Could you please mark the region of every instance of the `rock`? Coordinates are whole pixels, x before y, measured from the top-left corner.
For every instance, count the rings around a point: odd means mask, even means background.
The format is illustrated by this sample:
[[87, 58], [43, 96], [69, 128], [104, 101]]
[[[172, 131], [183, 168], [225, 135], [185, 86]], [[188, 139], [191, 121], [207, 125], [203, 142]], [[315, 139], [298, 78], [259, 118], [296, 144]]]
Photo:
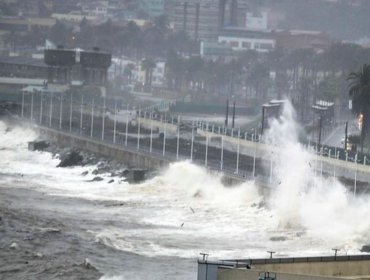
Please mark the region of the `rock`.
[[273, 241], [284, 241], [288, 238], [281, 236], [274, 236], [276, 237], [271, 237], [270, 240]]
[[44, 257], [43, 256], [43, 254], [39, 252], [34, 252], [34, 256], [40, 258]]
[[95, 177], [91, 180], [88, 182], [96, 182], [105, 180], [101, 177], [97, 176], [98, 177]]
[[361, 250], [359, 251], [363, 252], [370, 253], [370, 244], [368, 245], [366, 245], [362, 246]]
[[121, 177], [125, 177], [128, 173], [129, 174], [130, 171], [126, 169], [124, 170], [121, 172], [120, 172], [119, 176]]
[[42, 151], [50, 146], [51, 145], [47, 142], [42, 140], [43, 141], [32, 141], [28, 143], [28, 150], [33, 151]]
[[87, 258], [86, 258], [83, 263], [83, 266], [88, 269], [95, 269], [95, 268], [91, 263], [91, 261]]
[[88, 171], [85, 171], [80, 174], [83, 176], [84, 176], [88, 175]]
[[114, 182], [113, 178], [112, 180], [108, 181], [108, 185], [109, 184]]
[[62, 158], [60, 163], [59, 163], [57, 167], [65, 167], [74, 166], [78, 165], [82, 163], [83, 158], [79, 153], [78, 151], [73, 150], [64, 157]]
[[15, 250], [19, 249], [19, 245], [15, 242], [14, 242], [8, 247], [11, 249]]
[[144, 180], [145, 178], [146, 170], [142, 169], [134, 169], [132, 170], [133, 174], [133, 181], [135, 182], [139, 182]]

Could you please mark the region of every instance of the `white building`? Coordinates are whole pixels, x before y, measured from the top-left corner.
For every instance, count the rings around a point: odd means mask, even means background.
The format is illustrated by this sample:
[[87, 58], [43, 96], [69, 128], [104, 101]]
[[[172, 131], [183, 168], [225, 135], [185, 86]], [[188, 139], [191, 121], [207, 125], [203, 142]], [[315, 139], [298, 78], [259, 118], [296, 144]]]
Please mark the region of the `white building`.
[[247, 14], [246, 12], [246, 29], [251, 30], [264, 30], [266, 31], [268, 27], [268, 21], [267, 12], [255, 13], [248, 12]]
[[235, 51], [255, 50], [259, 52], [269, 52], [273, 50], [276, 45], [276, 41], [275, 37], [273, 33], [269, 31], [254, 31], [242, 29], [237, 29], [226, 29], [219, 34], [218, 41], [220, 43], [229, 46]]
[[[160, 87], [165, 85], [165, 71], [166, 63], [163, 61], [159, 61], [155, 62], [156, 66], [153, 70], [152, 75], [152, 86], [156, 87]], [[140, 64], [140, 69], [138, 72], [137, 77], [137, 81], [143, 84], [144, 84], [145, 80], [145, 71]]]

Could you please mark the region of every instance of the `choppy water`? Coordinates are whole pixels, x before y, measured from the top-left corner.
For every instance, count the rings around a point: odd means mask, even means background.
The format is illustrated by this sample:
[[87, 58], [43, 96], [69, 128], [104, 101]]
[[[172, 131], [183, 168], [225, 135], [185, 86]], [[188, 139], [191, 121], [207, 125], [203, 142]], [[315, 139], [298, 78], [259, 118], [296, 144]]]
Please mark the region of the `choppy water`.
[[[330, 180], [318, 180], [307, 168], [310, 159], [298, 145], [290, 146], [289, 151], [295, 160], [290, 164], [276, 156], [275, 172], [282, 180], [268, 198], [260, 196], [253, 182], [245, 183], [238, 187], [226, 188], [220, 182], [220, 177], [188, 162], [174, 163], [157, 177], [136, 186], [119, 180], [109, 184], [109, 173], [102, 182], [86, 182], [94, 177], [90, 172], [96, 167], [92, 166], [65, 168], [56, 168], [59, 160], [44, 152], [29, 152], [26, 143], [38, 137], [32, 129], [17, 127], [7, 130], [7, 124], [0, 122], [0, 165], [1, 187], [20, 189], [26, 188], [44, 194], [50, 203], [43, 205], [55, 219], [65, 219], [69, 221], [73, 230], [85, 232], [87, 237], [94, 238], [97, 250], [103, 245], [123, 253], [124, 259], [117, 259], [117, 254], [106, 254], [92, 259], [95, 265], [106, 275], [101, 279], [196, 279], [196, 260], [201, 252], [209, 253], [211, 259], [267, 257], [266, 251], [273, 250], [280, 256], [331, 255], [333, 247], [342, 248], [341, 253], [358, 253], [358, 249], [369, 240], [370, 219], [370, 206], [368, 197], [353, 198], [340, 183]], [[80, 175], [85, 171], [90, 171], [87, 176]], [[283, 129], [295, 130], [287, 125]], [[27, 208], [27, 200], [21, 203]]]

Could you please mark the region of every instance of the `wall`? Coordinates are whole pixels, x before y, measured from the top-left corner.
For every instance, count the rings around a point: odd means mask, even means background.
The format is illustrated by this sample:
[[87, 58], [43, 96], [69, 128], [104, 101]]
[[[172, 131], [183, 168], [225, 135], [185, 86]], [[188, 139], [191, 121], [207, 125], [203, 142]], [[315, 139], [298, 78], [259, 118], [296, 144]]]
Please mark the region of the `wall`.
[[370, 278], [370, 260], [363, 260], [361, 261], [346, 261], [324, 262], [309, 262], [295, 263], [273, 264], [269, 264], [253, 265], [253, 268], [258, 270], [273, 271], [288, 273], [293, 273], [305, 275], [317, 275], [331, 277], [341, 277], [364, 276], [364, 278]]
[[41, 137], [57, 144], [62, 147], [73, 147], [89, 151], [95, 153], [110, 157], [120, 161], [126, 164], [131, 168], [135, 167], [148, 169], [153, 170], [159, 169], [165, 167], [169, 164], [169, 160], [153, 156], [139, 152], [139, 151], [127, 149], [126, 147], [120, 147], [113, 145], [111, 145], [90, 139], [87, 139], [73, 135], [71, 135], [59, 131], [55, 131], [44, 127], [38, 127], [39, 132]]
[[[260, 271], [253, 270], [239, 269], [219, 269], [217, 274], [217, 280], [257, 280], [259, 279], [259, 275]], [[277, 273], [276, 275], [276, 279], [279, 280], [332, 280], [347, 279], [345, 278], [326, 277], [320, 276], [316, 276], [296, 274], [281, 273]], [[216, 280], [216, 279], [211, 279], [211, 278], [207, 280]]]

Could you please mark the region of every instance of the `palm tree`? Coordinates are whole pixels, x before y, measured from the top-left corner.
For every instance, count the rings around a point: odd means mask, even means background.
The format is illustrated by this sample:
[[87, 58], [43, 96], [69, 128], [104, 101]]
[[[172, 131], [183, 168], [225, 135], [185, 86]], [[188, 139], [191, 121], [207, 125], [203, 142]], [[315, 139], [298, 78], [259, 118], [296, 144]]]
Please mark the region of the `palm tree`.
[[153, 69], [156, 68], [156, 63], [151, 59], [144, 59], [142, 62], [142, 67], [145, 72], [145, 77], [144, 88], [148, 90], [151, 88], [152, 82], [152, 77]]
[[352, 111], [357, 115], [362, 115], [361, 143], [361, 154], [363, 150], [363, 143], [368, 133], [370, 126], [369, 124], [370, 120], [370, 65], [364, 64], [361, 70], [357, 72], [353, 72], [348, 75], [347, 80], [349, 83], [349, 95], [352, 99]]

